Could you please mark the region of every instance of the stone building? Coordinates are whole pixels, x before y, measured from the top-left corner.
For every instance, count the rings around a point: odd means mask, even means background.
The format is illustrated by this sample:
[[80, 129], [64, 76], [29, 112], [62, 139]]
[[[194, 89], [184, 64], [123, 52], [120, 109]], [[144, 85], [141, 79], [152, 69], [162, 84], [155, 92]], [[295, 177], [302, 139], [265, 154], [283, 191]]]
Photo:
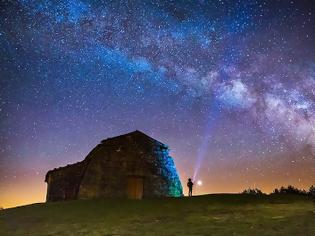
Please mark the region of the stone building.
[[129, 198], [136, 199], [162, 197], [179, 197], [183, 195], [182, 188], [173, 160], [168, 153], [168, 146], [154, 139], [139, 131], [135, 131], [126, 134], [101, 141], [87, 156], [83, 161], [74, 164], [48, 171], [46, 175], [45, 181], [48, 185], [47, 190], [47, 201], [52, 201], [76, 199], [83, 199], [103, 197], [116, 198]]

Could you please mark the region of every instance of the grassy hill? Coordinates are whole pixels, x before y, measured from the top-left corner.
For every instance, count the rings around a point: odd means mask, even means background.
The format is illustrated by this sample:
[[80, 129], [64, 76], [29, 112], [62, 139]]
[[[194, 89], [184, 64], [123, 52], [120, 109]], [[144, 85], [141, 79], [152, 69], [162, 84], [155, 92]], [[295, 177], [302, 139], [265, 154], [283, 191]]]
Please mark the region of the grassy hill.
[[157, 199], [136, 201], [130, 200], [113, 200], [105, 199], [72, 201], [43, 204], [36, 204], [4, 210], [0, 211], [0, 235], [74, 235], [157, 235], [161, 236], [172, 235], [315, 235], [315, 203], [306, 197], [300, 196], [268, 196], [260, 197], [232, 194], [217, 194], [213, 195], [207, 195], [190, 198], [170, 199]]

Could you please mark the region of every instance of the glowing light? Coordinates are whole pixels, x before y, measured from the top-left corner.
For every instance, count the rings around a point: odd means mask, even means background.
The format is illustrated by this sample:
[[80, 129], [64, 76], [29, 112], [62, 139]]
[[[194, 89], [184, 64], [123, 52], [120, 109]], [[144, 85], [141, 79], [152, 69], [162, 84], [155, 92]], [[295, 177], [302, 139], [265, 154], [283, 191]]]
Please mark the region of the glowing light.
[[220, 114], [220, 111], [219, 106], [215, 105], [217, 104], [212, 104], [208, 117], [209, 117], [208, 123], [207, 123], [204, 136], [201, 142], [201, 146], [199, 147], [198, 152], [195, 168], [193, 177], [193, 181], [195, 180], [198, 175], [200, 169], [202, 165], [204, 158], [206, 157], [210, 141], [211, 141], [211, 135], [210, 135], [215, 127], [215, 123], [214, 120], [218, 118]]
[[202, 184], [203, 184], [201, 180], [198, 180], [197, 183], [198, 186], [202, 186]]

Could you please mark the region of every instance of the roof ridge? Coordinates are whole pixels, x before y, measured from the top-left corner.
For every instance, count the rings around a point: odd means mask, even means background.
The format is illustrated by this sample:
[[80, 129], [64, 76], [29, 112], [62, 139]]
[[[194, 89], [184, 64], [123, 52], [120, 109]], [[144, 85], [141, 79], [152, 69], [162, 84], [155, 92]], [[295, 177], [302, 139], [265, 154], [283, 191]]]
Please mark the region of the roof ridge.
[[112, 137], [108, 137], [108, 138], [102, 140], [101, 143], [103, 143], [109, 140], [120, 138], [126, 136], [137, 134], [139, 134], [146, 137], [147, 138], [155, 142], [157, 142], [166, 146], [167, 146], [167, 145], [155, 139], [150, 136], [139, 130], [135, 130], [127, 133]]

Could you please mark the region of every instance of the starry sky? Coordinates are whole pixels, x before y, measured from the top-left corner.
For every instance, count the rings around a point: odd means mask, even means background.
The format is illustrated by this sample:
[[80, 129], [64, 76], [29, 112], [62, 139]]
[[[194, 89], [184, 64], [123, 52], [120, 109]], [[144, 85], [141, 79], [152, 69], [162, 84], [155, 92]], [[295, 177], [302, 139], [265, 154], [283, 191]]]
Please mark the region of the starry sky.
[[186, 193], [186, 181], [189, 176], [202, 181], [203, 185], [195, 188], [195, 194], [223, 192], [239, 192], [248, 187], [257, 187], [268, 193], [276, 187], [291, 184], [297, 187], [308, 189], [315, 181], [315, 6], [313, 0], [273, 0], [263, 1], [223, 0], [165, 1], [37, 0], [4, 0], [0, 5], [0, 206], [7, 207], [44, 201], [46, 192], [45, 174], [50, 169], [83, 160], [87, 153], [103, 139], [138, 129], [169, 145]]

